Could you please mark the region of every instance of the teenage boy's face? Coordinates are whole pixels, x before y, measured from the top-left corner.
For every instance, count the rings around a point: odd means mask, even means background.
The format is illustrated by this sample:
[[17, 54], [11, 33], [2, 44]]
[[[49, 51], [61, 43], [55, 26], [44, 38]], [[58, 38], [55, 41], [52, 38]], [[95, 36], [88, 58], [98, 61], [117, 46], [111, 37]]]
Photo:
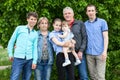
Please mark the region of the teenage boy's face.
[[34, 27], [35, 26], [37, 22], [37, 18], [36, 18], [32, 16], [31, 15], [28, 19], [27, 17], [28, 24], [30, 27]]
[[53, 25], [55, 31], [60, 31], [61, 29], [61, 22], [59, 21], [55, 21]]

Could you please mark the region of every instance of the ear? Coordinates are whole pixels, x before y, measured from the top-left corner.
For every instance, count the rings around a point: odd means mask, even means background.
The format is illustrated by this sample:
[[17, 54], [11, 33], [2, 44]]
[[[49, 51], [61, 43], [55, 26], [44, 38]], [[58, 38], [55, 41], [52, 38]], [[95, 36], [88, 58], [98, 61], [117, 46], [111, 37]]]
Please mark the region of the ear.
[[54, 23], [51, 25], [54, 26]]
[[87, 12], [86, 10], [86, 14], [87, 16]]
[[29, 19], [30, 18], [27, 18], [27, 22]]

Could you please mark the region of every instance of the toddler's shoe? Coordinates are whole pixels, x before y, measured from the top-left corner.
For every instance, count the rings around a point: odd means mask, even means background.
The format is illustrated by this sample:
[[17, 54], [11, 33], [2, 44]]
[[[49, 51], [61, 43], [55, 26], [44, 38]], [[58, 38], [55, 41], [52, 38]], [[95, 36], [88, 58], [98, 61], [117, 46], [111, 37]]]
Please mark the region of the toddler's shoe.
[[80, 64], [81, 62], [78, 58], [74, 64], [76, 66]]
[[66, 60], [62, 65], [64, 67], [71, 64], [70, 60]]

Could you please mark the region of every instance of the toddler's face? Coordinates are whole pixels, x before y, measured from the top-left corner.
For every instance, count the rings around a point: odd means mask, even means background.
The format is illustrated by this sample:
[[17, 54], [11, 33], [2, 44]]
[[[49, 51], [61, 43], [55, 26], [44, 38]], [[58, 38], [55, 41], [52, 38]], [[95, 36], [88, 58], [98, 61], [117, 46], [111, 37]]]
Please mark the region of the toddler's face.
[[62, 24], [62, 30], [65, 31], [69, 29], [69, 26], [66, 24]]

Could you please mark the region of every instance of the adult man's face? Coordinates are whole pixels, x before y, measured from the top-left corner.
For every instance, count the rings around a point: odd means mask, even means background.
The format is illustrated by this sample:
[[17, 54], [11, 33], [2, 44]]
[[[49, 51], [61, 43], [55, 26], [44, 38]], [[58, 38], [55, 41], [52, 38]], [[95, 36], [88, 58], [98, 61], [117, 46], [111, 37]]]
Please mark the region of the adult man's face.
[[68, 22], [73, 20], [74, 19], [74, 15], [73, 11], [72, 11], [68, 9], [64, 11], [63, 14], [65, 20], [68, 21]]
[[95, 19], [96, 17], [96, 10], [94, 6], [89, 6], [91, 7], [87, 7], [86, 13], [90, 20], [91, 19]]

